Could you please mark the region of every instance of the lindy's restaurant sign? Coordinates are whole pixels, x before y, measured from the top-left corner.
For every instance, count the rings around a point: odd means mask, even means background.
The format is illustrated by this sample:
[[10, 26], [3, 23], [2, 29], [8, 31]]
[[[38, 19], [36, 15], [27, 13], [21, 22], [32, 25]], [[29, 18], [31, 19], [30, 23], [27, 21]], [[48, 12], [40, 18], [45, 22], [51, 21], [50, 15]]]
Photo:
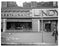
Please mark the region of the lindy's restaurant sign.
[[[34, 15], [35, 16], [57, 16], [58, 15], [58, 11], [55, 9], [33, 9], [35, 10], [31, 12], [30, 11], [31, 10], [27, 11], [6, 11], [2, 13], [2, 16], [6, 17], [5, 16], [9, 17], [7, 16], [11, 17], [12, 15], [12, 17], [21, 16], [21, 17], [26, 16], [30, 16], [30, 13], [31, 14], [35, 14]], [[31, 13], [33, 12], [35, 13]], [[33, 15], [31, 15], [32, 16], [33, 16]]]
[[40, 10], [34, 10], [34, 16], [58, 16], [58, 11], [55, 9], [40, 9], [42, 10], [38, 9]]

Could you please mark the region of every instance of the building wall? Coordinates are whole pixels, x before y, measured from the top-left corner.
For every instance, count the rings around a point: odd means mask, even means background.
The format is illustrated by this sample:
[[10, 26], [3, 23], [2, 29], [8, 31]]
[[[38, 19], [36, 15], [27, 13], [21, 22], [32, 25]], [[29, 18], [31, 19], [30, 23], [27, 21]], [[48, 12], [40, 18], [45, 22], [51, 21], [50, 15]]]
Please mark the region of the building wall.
[[8, 1], [6, 2], [2, 1], [1, 4], [2, 9], [3, 8], [7, 7], [5, 8], [10, 7], [17, 7], [17, 6], [16, 2], [14, 2], [10, 1], [12, 2]]
[[[54, 1], [46, 2], [38, 2], [32, 1], [34, 2], [28, 2], [30, 3], [25, 2], [23, 3], [23, 7], [28, 8], [41, 8], [48, 7], [46, 8], [53, 7], [58, 7], [57, 3], [59, 3], [57, 1], [53, 2]], [[27, 6], [29, 7], [24, 7]], [[30, 4], [30, 5], [29, 6], [29, 4]]]
[[33, 30], [32, 28], [33, 31], [38, 31], [38, 19], [32, 19], [32, 26]]
[[2, 2], [1, 4], [1, 8], [3, 8], [7, 7], [7, 2]]

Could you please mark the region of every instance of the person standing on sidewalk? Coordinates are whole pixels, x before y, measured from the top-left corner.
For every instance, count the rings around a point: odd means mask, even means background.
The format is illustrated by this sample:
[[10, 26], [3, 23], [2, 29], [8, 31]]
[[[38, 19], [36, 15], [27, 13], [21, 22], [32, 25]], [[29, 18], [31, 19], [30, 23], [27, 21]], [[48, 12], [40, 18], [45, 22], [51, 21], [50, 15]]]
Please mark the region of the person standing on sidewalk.
[[58, 36], [58, 32], [56, 28], [54, 28], [54, 32], [53, 32], [52, 36], [55, 36], [55, 44], [57, 42]]

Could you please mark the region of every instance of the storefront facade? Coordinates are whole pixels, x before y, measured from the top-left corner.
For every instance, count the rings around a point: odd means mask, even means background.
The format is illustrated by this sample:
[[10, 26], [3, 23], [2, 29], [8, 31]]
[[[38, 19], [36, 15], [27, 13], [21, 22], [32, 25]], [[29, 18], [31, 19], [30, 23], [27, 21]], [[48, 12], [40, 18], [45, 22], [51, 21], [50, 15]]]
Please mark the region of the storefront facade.
[[[41, 9], [34, 9], [33, 12], [34, 12], [33, 15], [35, 16], [32, 16], [36, 18], [40, 20], [37, 20], [41, 23], [38, 23], [42, 26], [40, 26], [40, 32], [41, 30], [45, 31], [45, 28], [52, 28], [47, 30], [49, 30], [53, 31], [52, 27], [53, 29], [54, 27], [53, 28], [54, 24], [56, 27], [54, 28], [57, 28], [58, 24], [58, 13], [57, 8], [43, 8]], [[42, 24], [42, 22], [43, 23], [43, 27]], [[51, 27], [48, 27], [49, 26]], [[42, 28], [43, 28], [43, 29], [42, 30]]]
[[[5, 35], [7, 42], [5, 43], [54, 43], [54, 39], [53, 41], [54, 38], [48, 35], [50, 31], [50, 34], [52, 34], [54, 28], [58, 29], [57, 28], [58, 24], [58, 13], [57, 8], [44, 8], [40, 9], [42, 8], [37, 9], [39, 8], [33, 9], [35, 8], [31, 9], [27, 9], [21, 8], [23, 9], [17, 8], [2, 8], [1, 13], [2, 23], [1, 21], [2, 25], [2, 31], [3, 29], [2, 34], [6, 34]], [[48, 38], [53, 38], [51, 40]], [[46, 41], [47, 40], [49, 41]]]

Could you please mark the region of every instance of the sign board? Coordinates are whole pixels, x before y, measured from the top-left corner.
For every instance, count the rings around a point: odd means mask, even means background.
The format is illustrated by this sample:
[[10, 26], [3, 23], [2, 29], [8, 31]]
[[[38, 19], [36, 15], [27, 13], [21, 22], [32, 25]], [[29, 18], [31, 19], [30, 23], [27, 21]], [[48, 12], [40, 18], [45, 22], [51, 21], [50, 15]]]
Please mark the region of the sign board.
[[55, 9], [38, 9], [34, 10], [34, 16], [58, 16], [58, 11]]
[[46, 16], [44, 17], [49, 16], [58, 16], [58, 12], [57, 9], [31, 9], [33, 10], [26, 11], [22, 10], [24, 11], [12, 11], [8, 12], [7, 10], [7, 12], [3, 12], [2, 11], [1, 16], [6, 17], [33, 17], [31, 16], [37, 17], [44, 16], [42, 17]]
[[24, 17], [30, 16], [32, 15], [29, 15], [33, 13], [29, 11], [5, 11], [1, 13], [1, 16], [8, 17], [21, 17], [26, 16]]

